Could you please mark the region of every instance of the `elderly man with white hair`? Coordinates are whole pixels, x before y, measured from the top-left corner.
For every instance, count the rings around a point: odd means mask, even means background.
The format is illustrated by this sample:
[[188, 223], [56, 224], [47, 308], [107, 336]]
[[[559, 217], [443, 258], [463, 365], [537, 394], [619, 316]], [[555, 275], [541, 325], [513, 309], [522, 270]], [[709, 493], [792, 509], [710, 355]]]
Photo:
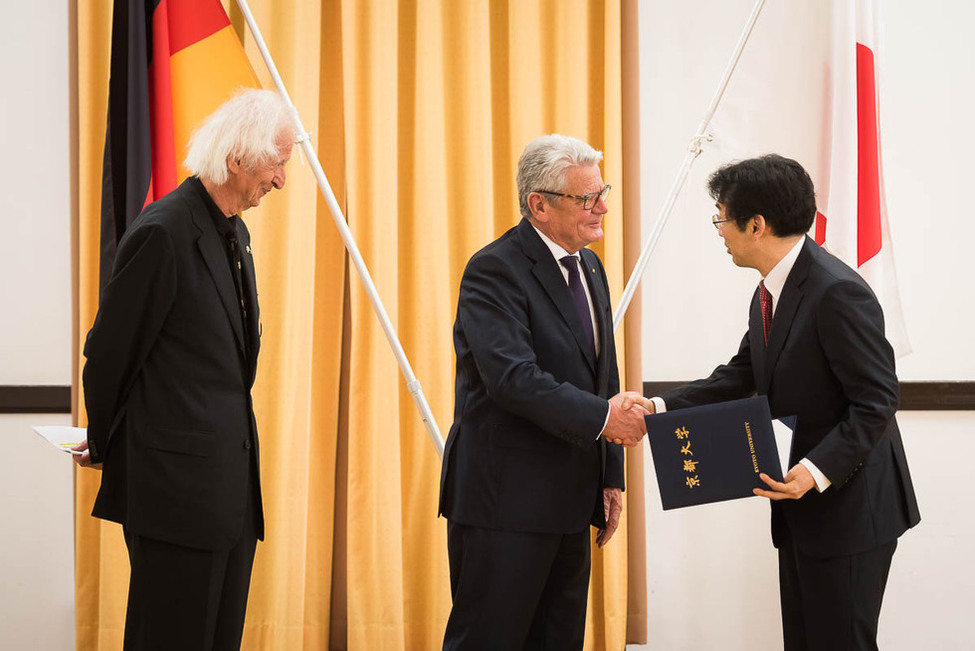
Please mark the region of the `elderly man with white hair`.
[[185, 164], [194, 174], [169, 194], [146, 207], [121, 240], [110, 280], [101, 297], [97, 316], [86, 341], [83, 383], [89, 426], [80, 465], [102, 467], [102, 480], [92, 515], [122, 524], [130, 559], [131, 571], [124, 639], [124, 649], [239, 650], [256, 543], [264, 534], [256, 426], [251, 399], [260, 339], [260, 321], [249, 233], [239, 213], [258, 205], [264, 195], [285, 185], [285, 170], [295, 139], [295, 123], [287, 105], [273, 91], [242, 91], [217, 109], [193, 135]]

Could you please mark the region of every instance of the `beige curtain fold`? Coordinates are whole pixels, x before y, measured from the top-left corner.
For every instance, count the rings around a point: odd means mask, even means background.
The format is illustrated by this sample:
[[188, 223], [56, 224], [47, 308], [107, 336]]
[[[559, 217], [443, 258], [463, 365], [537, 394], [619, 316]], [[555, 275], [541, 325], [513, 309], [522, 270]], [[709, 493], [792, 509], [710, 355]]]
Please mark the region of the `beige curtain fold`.
[[[526, 142], [543, 133], [563, 132], [586, 140], [605, 152], [604, 178], [615, 187], [604, 240], [596, 249], [605, 262], [615, 299], [622, 290], [631, 256], [625, 246], [639, 215], [625, 186], [639, 182], [624, 165], [623, 96], [620, 1], [570, 0], [452, 1], [254, 0], [252, 9], [304, 123], [444, 436], [452, 420], [454, 359], [451, 332], [460, 277], [469, 255], [519, 221], [514, 179], [517, 158]], [[252, 235], [263, 321], [262, 349], [255, 389], [268, 539], [258, 546], [244, 636], [244, 649], [439, 649], [450, 604], [444, 521], [436, 518], [440, 463], [309, 170], [296, 153], [289, 167], [287, 186], [244, 215]], [[78, 326], [82, 340], [96, 313], [100, 178], [106, 109], [111, 15], [111, 0], [93, 0], [78, 6]], [[120, 649], [128, 565], [119, 527], [89, 517], [99, 477], [95, 471], [77, 472], [76, 561], [78, 649]], [[622, 650], [644, 579], [628, 579], [628, 557], [643, 565], [642, 536], [632, 532], [634, 505], [642, 511], [641, 462], [630, 457], [628, 511], [620, 532], [606, 550], [594, 552], [586, 648]], [[639, 324], [630, 319], [617, 338], [629, 388], [638, 388], [639, 360], [622, 354]], [[241, 36], [264, 86], [270, 83], [249, 33]], [[235, 5], [224, 3], [239, 34], [243, 25]]]

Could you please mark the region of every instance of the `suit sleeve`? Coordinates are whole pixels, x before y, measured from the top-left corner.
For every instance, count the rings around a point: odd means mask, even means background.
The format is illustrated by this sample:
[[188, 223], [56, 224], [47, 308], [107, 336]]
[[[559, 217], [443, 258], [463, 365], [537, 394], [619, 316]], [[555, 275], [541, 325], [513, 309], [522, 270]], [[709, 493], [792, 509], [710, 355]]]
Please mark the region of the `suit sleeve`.
[[499, 256], [487, 254], [475, 257], [468, 266], [461, 285], [458, 307], [458, 316], [478, 374], [489, 396], [501, 409], [531, 421], [542, 430], [580, 446], [591, 446], [603, 427], [607, 406], [606, 400], [566, 382], [560, 382], [539, 366], [532, 342], [533, 336], [545, 336], [545, 331], [532, 331], [545, 327], [545, 323], [530, 323], [527, 294], [514, 267]]
[[84, 349], [86, 361], [83, 373], [83, 383], [88, 422], [88, 438], [92, 462], [97, 463], [104, 459], [112, 429], [120, 412], [124, 409], [125, 399], [161, 328], [175, 296], [177, 283], [174, 248], [168, 234], [160, 225], [141, 225], [126, 234], [119, 247], [111, 279], [103, 292], [94, 324], [88, 334]]
[[892, 349], [885, 336], [882, 310], [873, 294], [865, 287], [853, 280], [832, 285], [823, 297], [817, 317], [817, 328], [820, 342], [831, 369], [848, 403], [844, 416], [806, 456], [834, 483], [843, 483], [883, 438], [897, 408], [899, 388]]

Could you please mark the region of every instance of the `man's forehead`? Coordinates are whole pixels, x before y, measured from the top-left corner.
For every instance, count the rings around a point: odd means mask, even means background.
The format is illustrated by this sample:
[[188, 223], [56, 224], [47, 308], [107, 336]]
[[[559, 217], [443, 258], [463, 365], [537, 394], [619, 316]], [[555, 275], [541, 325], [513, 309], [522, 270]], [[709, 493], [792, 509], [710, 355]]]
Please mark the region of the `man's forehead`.
[[597, 186], [597, 189], [602, 187], [602, 180], [600, 171], [598, 165], [577, 165], [569, 168], [567, 176], [567, 180], [578, 183]]
[[290, 157], [295, 141], [295, 134], [293, 130], [289, 129], [283, 129], [278, 135], [276, 142], [278, 152], [281, 157], [285, 158]]

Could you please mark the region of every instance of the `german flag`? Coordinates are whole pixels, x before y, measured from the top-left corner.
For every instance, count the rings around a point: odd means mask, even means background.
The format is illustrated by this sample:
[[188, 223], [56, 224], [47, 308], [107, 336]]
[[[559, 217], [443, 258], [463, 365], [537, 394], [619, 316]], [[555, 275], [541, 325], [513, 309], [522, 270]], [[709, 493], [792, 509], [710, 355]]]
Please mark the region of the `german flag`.
[[100, 288], [104, 287], [110, 276], [118, 242], [127, 228], [146, 205], [170, 192], [190, 173], [181, 165], [191, 131], [239, 87], [261, 87], [259, 82], [219, 0], [116, 0], [114, 5], [108, 115], [104, 155], [101, 218]]

